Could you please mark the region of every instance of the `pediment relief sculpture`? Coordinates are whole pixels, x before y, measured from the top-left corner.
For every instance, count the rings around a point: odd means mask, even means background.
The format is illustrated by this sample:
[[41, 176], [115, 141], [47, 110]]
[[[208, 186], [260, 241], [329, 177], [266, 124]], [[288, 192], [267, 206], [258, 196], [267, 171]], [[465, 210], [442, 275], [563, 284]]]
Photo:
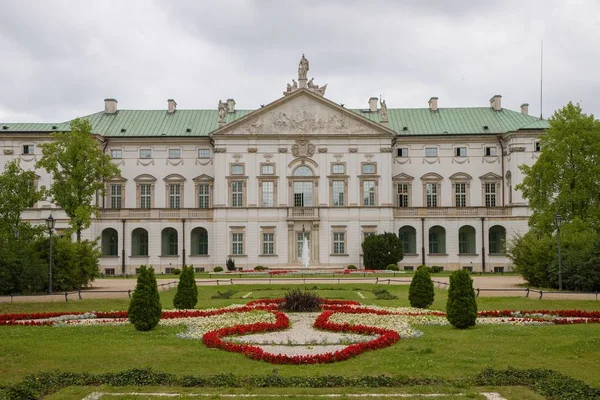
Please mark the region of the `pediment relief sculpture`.
[[291, 149], [292, 153], [295, 157], [303, 157], [308, 158], [313, 156], [317, 147], [309, 141], [311, 140], [303, 139], [298, 139]]

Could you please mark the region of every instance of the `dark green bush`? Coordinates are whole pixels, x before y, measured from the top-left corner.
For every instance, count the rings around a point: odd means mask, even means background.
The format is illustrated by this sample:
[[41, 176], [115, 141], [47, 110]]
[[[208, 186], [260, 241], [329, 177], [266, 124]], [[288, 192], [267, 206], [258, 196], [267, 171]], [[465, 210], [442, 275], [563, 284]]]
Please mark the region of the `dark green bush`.
[[398, 265], [394, 264], [390, 264], [386, 266], [386, 270], [395, 271], [399, 271], [399, 269]]
[[264, 271], [265, 269], [266, 268], [260, 265], [256, 265], [258, 266], [254, 267], [254, 270], [257, 271]]
[[128, 312], [129, 316], [129, 320], [137, 330], [144, 331], [148, 331], [154, 328], [158, 323], [161, 317], [162, 308], [158, 291], [156, 279], [154, 275], [154, 271], [152, 267], [148, 268], [143, 264], [139, 271], [136, 287], [133, 293]]
[[381, 234], [368, 236], [364, 241], [362, 245], [364, 261], [364, 265], [366, 269], [374, 269], [381, 270], [390, 264], [396, 264], [403, 259], [403, 243], [394, 233], [388, 232]]
[[293, 289], [285, 293], [284, 301], [279, 307], [281, 311], [294, 312], [315, 312], [321, 310], [321, 300], [316, 293], [308, 290]]
[[223, 272], [223, 268], [220, 266], [216, 266], [213, 271], [216, 272]]
[[227, 299], [231, 298], [232, 295], [235, 294], [235, 291], [228, 289], [227, 291], [223, 292], [217, 291], [217, 293], [211, 296], [211, 299]]
[[180, 275], [182, 272], [182, 270], [177, 268], [174, 268], [172, 272], [175, 275]]
[[350, 270], [355, 270], [358, 268], [354, 265], [351, 264], [347, 266], [347, 269]]
[[445, 269], [441, 266], [432, 266], [431, 268], [431, 272], [434, 273], [438, 273], [443, 271]]
[[417, 267], [417, 271], [423, 269], [424, 269], [431, 273], [432, 272], [431, 268], [426, 265], [420, 265]]
[[468, 328], [475, 325], [477, 317], [477, 306], [472, 278], [467, 271], [460, 270], [454, 271], [450, 277], [450, 284], [447, 303], [447, 318], [450, 323], [457, 328], [462, 329]]
[[228, 258], [226, 262], [226, 266], [228, 271], [235, 271], [235, 262], [231, 257], [229, 258]]
[[412, 307], [423, 308], [428, 308], [433, 303], [435, 294], [434, 293], [434, 286], [429, 273], [427, 269], [423, 268], [419, 268], [413, 277], [409, 289], [409, 301]]
[[398, 297], [390, 293], [387, 289], [379, 288], [378, 289], [374, 289], [372, 292], [376, 297], [379, 300], [394, 300], [398, 298]]
[[198, 292], [196, 283], [194, 270], [192, 266], [184, 266], [179, 278], [179, 282], [173, 303], [175, 308], [180, 309], [194, 309], [198, 301]]

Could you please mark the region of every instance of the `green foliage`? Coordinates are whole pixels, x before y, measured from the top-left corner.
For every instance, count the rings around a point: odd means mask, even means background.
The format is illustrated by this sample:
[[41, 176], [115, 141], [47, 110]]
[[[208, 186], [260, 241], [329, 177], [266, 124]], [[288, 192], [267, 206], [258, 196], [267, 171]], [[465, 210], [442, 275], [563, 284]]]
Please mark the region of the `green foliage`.
[[417, 271], [423, 269], [424, 269], [429, 272], [431, 273], [432, 271], [430, 267], [426, 265], [420, 265], [417, 267]]
[[138, 331], [148, 331], [154, 328], [158, 323], [161, 317], [162, 309], [156, 279], [154, 275], [154, 271], [152, 267], [148, 268], [143, 264], [139, 270], [136, 287], [131, 300], [128, 311], [129, 315], [129, 320]]
[[346, 269], [351, 270], [357, 270], [357, 267], [355, 265], [349, 264], [351, 265], [348, 265]]
[[81, 241], [81, 231], [88, 228], [91, 224], [91, 216], [97, 214], [98, 208], [94, 201], [98, 193], [104, 194], [105, 186], [105, 180], [120, 175], [120, 169], [112, 163], [110, 157], [102, 152], [98, 142], [92, 134], [92, 126], [88, 120], [76, 119], [71, 122], [71, 132], [59, 132], [52, 134], [53, 141], [39, 146], [42, 150], [42, 157], [36, 164], [36, 168], [43, 168], [52, 175], [52, 185], [49, 190], [50, 195], [55, 203], [61, 206], [70, 219], [70, 225], [77, 234], [77, 241]]
[[182, 272], [182, 270], [177, 268], [174, 268], [172, 273], [175, 275], [180, 275]]
[[216, 272], [223, 272], [223, 268], [220, 266], [216, 266], [213, 271]]
[[394, 264], [390, 264], [386, 266], [386, 270], [395, 271], [399, 271], [399, 269], [398, 265]]
[[428, 308], [433, 302], [435, 297], [434, 286], [429, 273], [427, 269], [419, 268], [414, 275], [409, 288], [409, 300], [412, 307], [423, 308]]
[[183, 270], [180, 275], [179, 282], [173, 303], [176, 309], [194, 309], [198, 301], [198, 291], [196, 283], [194, 270], [192, 266], [183, 266]]
[[290, 312], [315, 312], [321, 310], [321, 300], [317, 294], [309, 290], [292, 289], [287, 292], [284, 297], [284, 302], [279, 306], [280, 310]]
[[386, 232], [382, 234], [368, 236], [364, 241], [362, 246], [364, 257], [364, 264], [366, 269], [384, 269], [387, 265], [392, 264], [396, 265], [403, 257], [403, 243], [394, 233]]
[[376, 299], [381, 300], [394, 300], [398, 299], [398, 297], [392, 294], [386, 289], [381, 288], [377, 288], [372, 291], [372, 292], [376, 297]]
[[254, 271], [264, 271], [265, 269], [266, 268], [260, 265], [257, 265], [254, 269]]
[[235, 271], [235, 261], [230, 257], [229, 257], [226, 262], [226, 266], [228, 271]]
[[521, 274], [526, 281], [532, 286], [545, 287], [549, 287], [551, 279], [549, 274], [548, 267], [554, 257], [552, 237], [548, 235], [540, 236], [535, 232], [531, 230], [523, 235], [518, 235], [510, 244], [509, 256], [515, 265], [515, 271]]
[[443, 271], [445, 269], [441, 266], [432, 266], [431, 268], [431, 272], [434, 273], [438, 273]]
[[231, 289], [226, 290], [228, 291], [223, 292], [217, 291], [217, 293], [211, 296], [211, 299], [227, 299], [231, 298], [231, 296], [235, 294], [235, 291]]
[[477, 305], [474, 292], [472, 279], [470, 275], [467, 271], [460, 270], [452, 273], [450, 277], [450, 285], [448, 293], [447, 307], [446, 311], [448, 321], [455, 327], [461, 329], [465, 329], [475, 325], [477, 316]]

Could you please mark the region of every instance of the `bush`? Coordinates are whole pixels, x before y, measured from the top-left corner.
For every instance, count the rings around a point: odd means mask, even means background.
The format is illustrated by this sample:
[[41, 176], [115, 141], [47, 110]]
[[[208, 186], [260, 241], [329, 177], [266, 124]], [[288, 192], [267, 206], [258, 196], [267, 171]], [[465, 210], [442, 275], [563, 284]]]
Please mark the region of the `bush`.
[[279, 307], [280, 311], [295, 312], [316, 312], [321, 310], [321, 300], [316, 293], [308, 290], [292, 289], [285, 294], [283, 303]]
[[364, 265], [366, 269], [376, 269], [380, 270], [384, 269], [387, 264], [396, 264], [403, 259], [403, 243], [394, 233], [386, 232], [382, 234], [368, 236], [364, 241], [362, 246], [364, 257]]
[[431, 273], [431, 268], [426, 265], [420, 265], [417, 267], [417, 271], [420, 270], [424, 269], [425, 270]]
[[435, 294], [434, 293], [434, 286], [429, 273], [427, 269], [421, 268], [416, 271], [409, 288], [409, 301], [412, 307], [423, 308], [428, 308], [433, 303]]
[[432, 266], [431, 268], [431, 272], [434, 273], [438, 273], [443, 271], [445, 269], [441, 266]]
[[447, 318], [450, 323], [457, 328], [462, 329], [468, 328], [475, 325], [477, 316], [477, 306], [471, 275], [466, 271], [459, 270], [452, 273], [450, 277], [450, 285], [448, 293], [447, 308]]
[[392, 294], [386, 289], [380, 288], [382, 289], [376, 289], [371, 292], [375, 295], [378, 300], [394, 300], [398, 298], [398, 297]]
[[226, 266], [228, 271], [235, 271], [235, 262], [231, 257], [229, 258], [228, 258], [226, 262]]
[[259, 265], [255, 267], [254, 270], [255, 271], [264, 271], [265, 269], [266, 268], [260, 265]]
[[357, 267], [356, 266], [351, 264], [352, 265], [348, 265], [347, 268], [349, 270], [357, 270]]
[[154, 271], [152, 267], [148, 268], [143, 264], [140, 268], [135, 290], [133, 293], [128, 312], [129, 320], [138, 331], [148, 331], [154, 328], [158, 323], [161, 317], [162, 308], [158, 291], [156, 279], [154, 275]]
[[217, 291], [217, 293], [211, 296], [211, 299], [227, 299], [231, 298], [232, 295], [235, 294], [235, 291], [228, 289], [227, 291], [223, 292]]
[[223, 268], [220, 266], [216, 266], [213, 271], [216, 272], [223, 272]]
[[172, 272], [175, 275], [180, 275], [182, 272], [183, 271], [177, 268], [174, 268]]
[[198, 292], [195, 280], [195, 274], [192, 266], [184, 266], [180, 276], [179, 282], [176, 293], [174, 297], [173, 304], [176, 309], [194, 309], [198, 301]]
[[388, 266], [387, 264], [386, 270], [395, 271], [399, 271], [399, 267], [395, 264], [389, 264]]

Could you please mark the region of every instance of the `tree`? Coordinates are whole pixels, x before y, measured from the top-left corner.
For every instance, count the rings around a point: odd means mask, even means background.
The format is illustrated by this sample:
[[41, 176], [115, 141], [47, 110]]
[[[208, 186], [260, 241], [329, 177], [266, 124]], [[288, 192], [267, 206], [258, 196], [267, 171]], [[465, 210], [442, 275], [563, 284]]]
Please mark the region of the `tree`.
[[429, 273], [427, 269], [420, 268], [415, 272], [409, 288], [409, 301], [412, 307], [423, 308], [428, 308], [433, 303], [435, 295], [434, 292], [434, 286]]
[[473, 282], [469, 272], [463, 270], [453, 271], [450, 277], [450, 285], [448, 295], [446, 312], [448, 321], [455, 327], [459, 329], [465, 329], [475, 325], [477, 317], [477, 305], [475, 297], [475, 293], [473, 287]]
[[192, 266], [183, 266], [183, 268], [180, 275], [179, 282], [173, 303], [175, 308], [180, 309], [193, 309], [196, 305], [198, 301], [198, 292], [196, 283], [194, 270]]
[[70, 123], [71, 131], [54, 133], [52, 142], [40, 145], [43, 157], [36, 163], [36, 168], [43, 168], [52, 175], [53, 184], [48, 191], [55, 203], [61, 206], [70, 219], [70, 224], [77, 235], [77, 242], [81, 242], [81, 231], [89, 227], [91, 223], [91, 216], [97, 214], [98, 208], [94, 203], [94, 199], [97, 193], [104, 194], [104, 180], [120, 175], [120, 169], [110, 162], [110, 157], [102, 152], [97, 141], [92, 134], [92, 126], [88, 120], [76, 119]]
[[397, 264], [403, 257], [403, 243], [394, 233], [386, 232], [382, 234], [368, 236], [363, 242], [362, 246], [364, 257], [364, 264], [366, 269], [385, 269], [388, 264]]
[[133, 324], [136, 329], [140, 331], [148, 331], [154, 328], [158, 323], [161, 317], [162, 308], [158, 291], [156, 279], [154, 275], [154, 271], [152, 267], [148, 268], [144, 265], [141, 265], [139, 272], [136, 287], [131, 300], [128, 312], [129, 321]]

